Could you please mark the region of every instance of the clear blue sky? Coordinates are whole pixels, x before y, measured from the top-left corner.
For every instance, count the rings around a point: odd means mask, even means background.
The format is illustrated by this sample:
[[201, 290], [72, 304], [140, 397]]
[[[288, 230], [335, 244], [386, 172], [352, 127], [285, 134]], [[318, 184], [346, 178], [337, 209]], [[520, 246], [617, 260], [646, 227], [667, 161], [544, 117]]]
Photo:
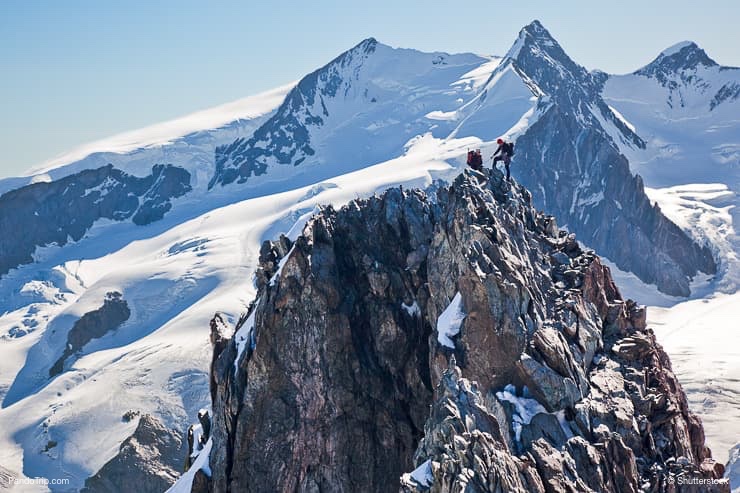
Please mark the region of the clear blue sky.
[[721, 64], [740, 66], [740, 2], [733, 0], [702, 2], [650, 0], [613, 2], [577, 1], [414, 1], [400, 0], [326, 1], [210, 1], [2, 0], [0, 8], [0, 177], [16, 174], [77, 145], [250, 95], [300, 78], [370, 35], [387, 44], [429, 51], [505, 54], [521, 27], [536, 18], [542, 21], [573, 59], [590, 69], [597, 68], [614, 73], [627, 73], [651, 61], [663, 48], [684, 39], [694, 40]]

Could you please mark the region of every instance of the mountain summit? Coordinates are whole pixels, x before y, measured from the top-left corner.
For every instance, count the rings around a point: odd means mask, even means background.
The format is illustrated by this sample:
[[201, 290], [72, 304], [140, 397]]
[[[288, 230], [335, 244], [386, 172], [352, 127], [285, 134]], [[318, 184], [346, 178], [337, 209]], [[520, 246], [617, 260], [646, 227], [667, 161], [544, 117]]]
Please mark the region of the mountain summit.
[[636, 71], [635, 74], [649, 76], [658, 76], [662, 74], [674, 73], [686, 70], [694, 70], [700, 67], [715, 67], [719, 66], [716, 62], [707, 55], [705, 51], [692, 41], [683, 41], [672, 46], [666, 49], [662, 52], [650, 63], [644, 67]]
[[[570, 91], [581, 85], [586, 92], [594, 91], [596, 82], [591, 74], [583, 67], [575, 63], [566, 53], [546, 28], [536, 20], [521, 29], [517, 39], [506, 56], [514, 59], [519, 67], [528, 75], [535, 78], [542, 89], [549, 93], [559, 94], [561, 89], [567, 87]], [[566, 87], [565, 82], [569, 83]]]

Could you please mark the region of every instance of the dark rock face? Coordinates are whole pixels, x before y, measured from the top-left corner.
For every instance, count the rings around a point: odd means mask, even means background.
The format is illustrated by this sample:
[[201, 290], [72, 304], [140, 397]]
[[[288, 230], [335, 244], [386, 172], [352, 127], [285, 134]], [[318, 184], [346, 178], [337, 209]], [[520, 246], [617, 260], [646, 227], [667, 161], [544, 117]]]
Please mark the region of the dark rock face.
[[63, 353], [49, 371], [49, 376], [53, 377], [61, 373], [68, 358], [81, 349], [93, 339], [98, 338], [117, 328], [130, 317], [131, 312], [126, 301], [122, 297], [121, 293], [115, 292], [108, 292], [101, 307], [85, 314], [76, 322], [67, 335], [67, 342]]
[[85, 481], [85, 486], [81, 491], [85, 493], [111, 493], [135, 491], [145, 493], [160, 493], [167, 490], [177, 479], [182, 469], [183, 450], [184, 442], [180, 432], [166, 428], [156, 417], [146, 414], [141, 417], [134, 433], [122, 443], [118, 454], [101, 468], [96, 474]]
[[[312, 222], [311, 231], [297, 241], [282, 269], [279, 284], [267, 282], [254, 309], [255, 349], [246, 348], [237, 363], [236, 379], [233, 344], [216, 357], [215, 395], [212, 463], [215, 490], [284, 491], [384, 491], [389, 489], [389, 478], [397, 478], [408, 467], [421, 432], [433, 391], [427, 365], [430, 325], [402, 310], [403, 301], [426, 295], [419, 272], [407, 270], [406, 256], [428, 243], [431, 233], [430, 206], [418, 192], [406, 198], [398, 189], [389, 193], [392, 199], [374, 202], [342, 214], [327, 209], [325, 216]], [[388, 234], [399, 248], [387, 249]]]
[[[705, 446], [700, 421], [689, 412], [685, 397], [671, 370], [668, 359], [645, 324], [645, 309], [622, 299], [607, 270], [593, 253], [581, 250], [573, 235], [558, 231], [553, 218], [536, 211], [525, 188], [507, 185], [495, 170], [486, 174], [483, 187], [468, 172], [432, 197], [420, 191], [390, 190], [380, 197], [356, 201], [338, 211], [327, 208], [313, 218], [293, 245], [286, 239], [263, 246], [258, 296], [230, 343], [224, 335], [227, 327], [219, 316], [211, 324], [214, 353], [212, 381], [213, 409], [211, 479], [201, 477], [197, 489], [213, 491], [470, 491], [638, 491], [648, 482], [653, 491], [690, 491], [669, 487], [668, 479], [679, 473], [714, 479], [723, 473]], [[446, 322], [453, 299], [459, 299], [462, 321], [456, 333]]]
[[[525, 82], [529, 80], [536, 86], [536, 90], [544, 92], [552, 103], [558, 106], [560, 110], [577, 119], [580, 125], [603, 130], [595, 115], [588, 109], [589, 105], [599, 112], [604, 119], [617, 126], [623, 139], [640, 148], [645, 148], [645, 142], [613, 114], [600, 96], [601, 89], [606, 79], [606, 75], [600, 72], [592, 73], [572, 60], [553, 37], [537, 20], [520, 30], [518, 45], [519, 49], [509, 61], [522, 75]], [[544, 164], [550, 162], [544, 157], [538, 160]], [[561, 142], [578, 142], [561, 139]]]
[[715, 109], [716, 107], [725, 102], [731, 102], [737, 100], [740, 96], [740, 84], [732, 82], [734, 83], [728, 83], [722, 86], [717, 92], [713, 98], [710, 103], [710, 111]]
[[[587, 239], [589, 245], [616, 263], [621, 269], [633, 272], [645, 282], [657, 285], [662, 292], [685, 297], [690, 294], [689, 279], [700, 271], [712, 274], [717, 269], [708, 247], [700, 247], [677, 226], [665, 217], [657, 206], [653, 206], [645, 193], [641, 178], [630, 173], [627, 160], [614, 149], [598, 131], [581, 127], [575, 118], [554, 106], [518, 140], [519, 153], [516, 158], [521, 167], [518, 173], [522, 181], [532, 189], [534, 200], [548, 211], [555, 214], [580, 236]], [[536, 163], [542, 151], [551, 158], [552, 167], [537, 166], [527, 167], [526, 163]], [[580, 141], [580, 147], [576, 149], [560, 146], [560, 141]], [[564, 186], [560, 183], [579, 183], [577, 187]], [[582, 180], [582, 176], [589, 176], [589, 180]]]
[[633, 146], [644, 147], [644, 142], [621, 122], [606, 105], [600, 94], [603, 79], [573, 62], [540, 23], [536, 22], [523, 29], [520, 38], [521, 47], [511, 63], [550, 97], [541, 110], [543, 114], [517, 141], [513, 165], [516, 175], [532, 193], [535, 204], [557, 217], [589, 245], [616, 263], [619, 268], [633, 272], [644, 281], [671, 295], [689, 296], [689, 280], [700, 271], [710, 274], [716, 272], [716, 265], [709, 249], [698, 245], [684, 232], [664, 216], [657, 206], [652, 206], [645, 193], [641, 177], [631, 175], [628, 161], [618, 150], [613, 140], [601, 124], [599, 117], [616, 125], [620, 132], [618, 137]]
[[[68, 242], [80, 240], [96, 220], [104, 218], [120, 221], [130, 218], [136, 225], [145, 225], [162, 218], [172, 207], [170, 200], [190, 192], [190, 174], [186, 170], [170, 165], [154, 165], [151, 174], [143, 178], [129, 175], [109, 165], [100, 168], [82, 171], [53, 182], [32, 184], [6, 193], [0, 197], [0, 230], [4, 232], [0, 237], [0, 276], [6, 273], [12, 268], [32, 262], [36, 247], [54, 244], [61, 246]], [[15, 231], [24, 234], [9, 234]]]

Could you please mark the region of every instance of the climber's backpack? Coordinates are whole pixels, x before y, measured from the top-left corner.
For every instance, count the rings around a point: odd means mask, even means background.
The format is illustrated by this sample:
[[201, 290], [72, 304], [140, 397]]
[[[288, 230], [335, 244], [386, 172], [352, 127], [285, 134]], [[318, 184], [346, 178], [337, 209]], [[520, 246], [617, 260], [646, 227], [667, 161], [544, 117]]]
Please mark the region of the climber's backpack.
[[515, 146], [513, 142], [509, 142], [505, 144], [508, 146], [508, 153], [510, 157], [514, 155], [514, 148]]

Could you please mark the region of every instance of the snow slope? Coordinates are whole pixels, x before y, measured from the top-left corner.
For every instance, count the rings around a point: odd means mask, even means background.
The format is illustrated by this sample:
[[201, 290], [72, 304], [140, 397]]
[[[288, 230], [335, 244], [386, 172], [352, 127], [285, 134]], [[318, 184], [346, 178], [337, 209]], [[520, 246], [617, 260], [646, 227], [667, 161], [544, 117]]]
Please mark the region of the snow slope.
[[217, 146], [233, 140], [239, 136], [253, 131], [273, 113], [296, 83], [294, 82], [272, 90], [178, 118], [174, 120], [127, 132], [81, 146], [28, 170], [24, 176], [0, 179], [0, 194], [31, 182], [55, 180], [85, 169], [96, 168], [112, 162], [116, 167], [136, 176], [147, 175], [153, 163], [171, 163], [185, 168], [195, 177], [194, 188], [205, 187], [212, 172], [214, 151]]
[[740, 292], [729, 295], [722, 294], [686, 301], [668, 308], [651, 307], [648, 312], [648, 322], [655, 330], [659, 340], [669, 354], [677, 376], [688, 396], [690, 408], [702, 418], [707, 438], [715, 456], [720, 461], [727, 462], [729, 450], [740, 440], [738, 425], [740, 421], [740, 390], [737, 377], [740, 373], [740, 345], [738, 345], [737, 320], [740, 313]]

